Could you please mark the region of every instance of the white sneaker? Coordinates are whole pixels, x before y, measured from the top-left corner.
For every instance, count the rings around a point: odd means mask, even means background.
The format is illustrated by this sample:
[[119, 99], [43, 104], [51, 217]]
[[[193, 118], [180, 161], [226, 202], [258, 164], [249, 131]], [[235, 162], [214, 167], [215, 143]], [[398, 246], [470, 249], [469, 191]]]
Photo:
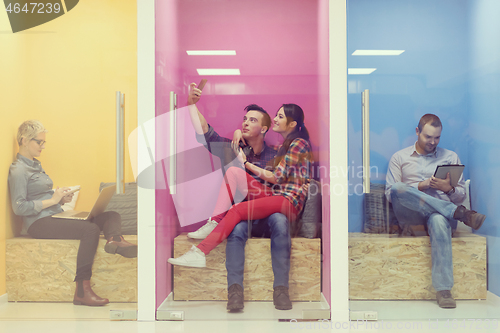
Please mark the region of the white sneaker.
[[218, 224], [216, 221], [212, 221], [210, 217], [207, 221], [207, 223], [194, 232], [188, 232], [187, 237], [194, 239], [205, 239], [214, 229]]
[[201, 268], [206, 267], [206, 258], [204, 253], [199, 249], [193, 245], [190, 250], [183, 255], [177, 258], [169, 258], [168, 261], [170, 264], [175, 265], [191, 267], [199, 267]]

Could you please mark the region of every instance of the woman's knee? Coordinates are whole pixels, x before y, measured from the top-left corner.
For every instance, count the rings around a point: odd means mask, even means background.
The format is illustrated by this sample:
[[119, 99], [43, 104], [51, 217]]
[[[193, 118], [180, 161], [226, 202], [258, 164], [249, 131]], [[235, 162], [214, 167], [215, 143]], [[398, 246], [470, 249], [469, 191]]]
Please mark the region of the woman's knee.
[[82, 237], [97, 238], [101, 235], [100, 234], [101, 231], [98, 225], [94, 224], [96, 223], [88, 222], [84, 229]]
[[235, 175], [240, 174], [245, 171], [238, 167], [232, 166], [226, 170], [226, 175]]
[[101, 214], [103, 217], [103, 218], [109, 221], [121, 221], [121, 217], [120, 214], [114, 211], [106, 211], [108, 212], [104, 212]]

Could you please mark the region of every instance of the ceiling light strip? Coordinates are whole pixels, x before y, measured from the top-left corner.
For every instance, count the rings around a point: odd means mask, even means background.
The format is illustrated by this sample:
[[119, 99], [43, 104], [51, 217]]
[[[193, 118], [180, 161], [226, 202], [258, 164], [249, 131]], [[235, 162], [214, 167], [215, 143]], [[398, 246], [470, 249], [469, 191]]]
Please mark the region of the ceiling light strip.
[[188, 50], [186, 51], [188, 55], [236, 55], [236, 51], [234, 50]]
[[355, 50], [352, 54], [352, 55], [359, 56], [397, 56], [406, 51], [404, 50]]
[[238, 69], [197, 69], [198, 74], [206, 76], [207, 75], [240, 75], [240, 70]]
[[348, 75], [367, 75], [372, 73], [377, 69], [375, 68], [348, 68]]

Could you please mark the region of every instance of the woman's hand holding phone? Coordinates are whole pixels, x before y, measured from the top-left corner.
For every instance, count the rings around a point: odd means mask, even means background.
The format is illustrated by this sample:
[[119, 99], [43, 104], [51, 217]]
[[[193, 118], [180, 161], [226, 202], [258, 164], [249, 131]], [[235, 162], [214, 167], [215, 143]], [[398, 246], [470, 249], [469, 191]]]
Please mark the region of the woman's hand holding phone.
[[63, 187], [61, 188], [57, 187], [54, 191], [54, 193], [52, 197], [54, 204], [61, 202], [61, 201], [65, 196], [67, 191], [72, 190], [68, 187]]

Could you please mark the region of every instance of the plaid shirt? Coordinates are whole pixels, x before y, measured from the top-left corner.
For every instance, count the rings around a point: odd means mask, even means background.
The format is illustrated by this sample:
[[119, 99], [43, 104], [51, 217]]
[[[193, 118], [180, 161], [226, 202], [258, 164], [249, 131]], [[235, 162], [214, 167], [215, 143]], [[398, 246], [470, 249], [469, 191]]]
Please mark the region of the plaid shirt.
[[305, 140], [301, 138], [297, 138], [292, 141], [286, 154], [282, 159], [274, 171], [274, 175], [278, 183], [272, 186], [275, 195], [281, 195], [287, 198], [300, 213], [306, 200], [307, 193], [303, 188], [310, 177], [310, 166], [312, 156], [310, 144]]
[[[220, 158], [223, 169], [225, 171], [231, 166], [236, 166], [241, 168], [241, 165], [237, 163], [236, 155], [231, 147], [232, 140], [222, 137], [210, 126], [206, 134], [196, 134], [197, 141], [202, 144], [214, 155]], [[245, 146], [240, 141], [240, 145], [249, 162], [261, 168], [272, 171], [273, 169], [272, 161], [275, 156], [277, 151], [264, 143], [263, 148], [260, 154], [255, 154], [251, 146]], [[260, 182], [267, 185], [265, 181], [261, 179], [256, 175], [251, 172], [247, 171], [247, 173]]]

